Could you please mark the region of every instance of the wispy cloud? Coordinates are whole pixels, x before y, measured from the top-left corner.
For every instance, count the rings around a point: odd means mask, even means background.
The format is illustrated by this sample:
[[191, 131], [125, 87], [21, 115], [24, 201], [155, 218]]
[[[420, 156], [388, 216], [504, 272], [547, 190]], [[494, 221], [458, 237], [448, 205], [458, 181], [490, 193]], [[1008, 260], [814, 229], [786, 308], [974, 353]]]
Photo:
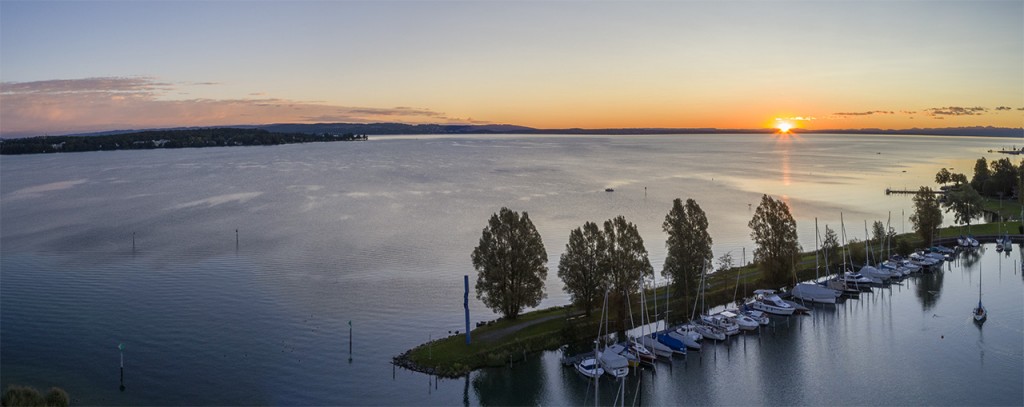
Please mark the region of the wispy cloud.
[[879, 115], [887, 115], [896, 114], [892, 111], [878, 110], [873, 111], [855, 112], [843, 112], [833, 113], [833, 115], [838, 116], [865, 116], [878, 114]]
[[[168, 95], [178, 95], [180, 86], [214, 86], [216, 82], [193, 82], [179, 85], [147, 77], [109, 77], [28, 82], [0, 82], [0, 136], [25, 136], [125, 129], [189, 126], [206, 126], [295, 122], [320, 122], [333, 121], [356, 122], [399, 121], [409, 123], [471, 123], [471, 120], [455, 118], [430, 109], [402, 106], [389, 108], [333, 105], [321, 102], [301, 101], [264, 97], [241, 99], [169, 99]], [[264, 93], [253, 93], [248, 96], [264, 96]]]
[[999, 106], [994, 109], [997, 111], [1007, 111], [1012, 110], [1012, 108], [1008, 106]]
[[985, 113], [990, 109], [982, 107], [969, 107], [949, 106], [951, 107], [931, 108], [923, 110], [931, 115], [936, 116], [940, 115], [945, 116], [967, 116], [980, 115]]
[[797, 116], [793, 117], [785, 117], [775, 118], [776, 121], [808, 121], [817, 120], [813, 117], [805, 116]]

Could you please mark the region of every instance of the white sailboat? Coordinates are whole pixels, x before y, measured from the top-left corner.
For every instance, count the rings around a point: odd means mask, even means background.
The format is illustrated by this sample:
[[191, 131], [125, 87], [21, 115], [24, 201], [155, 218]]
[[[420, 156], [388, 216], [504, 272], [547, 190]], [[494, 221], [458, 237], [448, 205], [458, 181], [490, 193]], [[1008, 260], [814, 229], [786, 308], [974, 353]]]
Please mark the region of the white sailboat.
[[978, 306], [973, 310], [972, 314], [975, 322], [978, 323], [983, 323], [987, 318], [987, 311], [982, 303], [982, 272], [979, 267], [979, 299]]

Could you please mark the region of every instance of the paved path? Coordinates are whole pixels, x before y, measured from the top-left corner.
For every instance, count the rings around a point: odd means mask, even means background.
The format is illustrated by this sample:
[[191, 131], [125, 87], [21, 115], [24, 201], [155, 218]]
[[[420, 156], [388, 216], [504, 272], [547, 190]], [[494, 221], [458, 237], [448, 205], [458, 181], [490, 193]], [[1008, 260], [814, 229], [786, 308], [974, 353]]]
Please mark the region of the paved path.
[[[491, 341], [500, 339], [531, 326], [560, 318], [566, 318], [565, 314], [556, 314], [528, 321], [524, 321], [513, 325], [474, 336], [473, 339], [483, 341]], [[581, 313], [568, 316], [571, 318], [580, 315], [584, 315]]]

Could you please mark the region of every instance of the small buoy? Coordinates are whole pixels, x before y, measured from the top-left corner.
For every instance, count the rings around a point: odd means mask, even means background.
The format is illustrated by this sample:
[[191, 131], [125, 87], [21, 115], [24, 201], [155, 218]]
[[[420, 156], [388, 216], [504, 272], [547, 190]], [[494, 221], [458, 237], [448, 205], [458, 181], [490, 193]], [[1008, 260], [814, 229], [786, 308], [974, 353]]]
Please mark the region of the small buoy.
[[941, 337], [940, 335], [940, 339], [944, 339], [944, 335], [942, 335]]

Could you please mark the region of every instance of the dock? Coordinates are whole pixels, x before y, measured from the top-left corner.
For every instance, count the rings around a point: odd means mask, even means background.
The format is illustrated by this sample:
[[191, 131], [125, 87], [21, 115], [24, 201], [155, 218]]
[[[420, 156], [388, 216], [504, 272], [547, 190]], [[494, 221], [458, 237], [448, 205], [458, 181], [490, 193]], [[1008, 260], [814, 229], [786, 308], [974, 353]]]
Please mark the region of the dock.
[[[886, 195], [897, 194], [915, 194], [919, 192], [918, 190], [896, 189], [886, 188], [885, 193]], [[938, 194], [942, 194], [947, 191], [941, 190], [934, 190], [933, 193]]]

